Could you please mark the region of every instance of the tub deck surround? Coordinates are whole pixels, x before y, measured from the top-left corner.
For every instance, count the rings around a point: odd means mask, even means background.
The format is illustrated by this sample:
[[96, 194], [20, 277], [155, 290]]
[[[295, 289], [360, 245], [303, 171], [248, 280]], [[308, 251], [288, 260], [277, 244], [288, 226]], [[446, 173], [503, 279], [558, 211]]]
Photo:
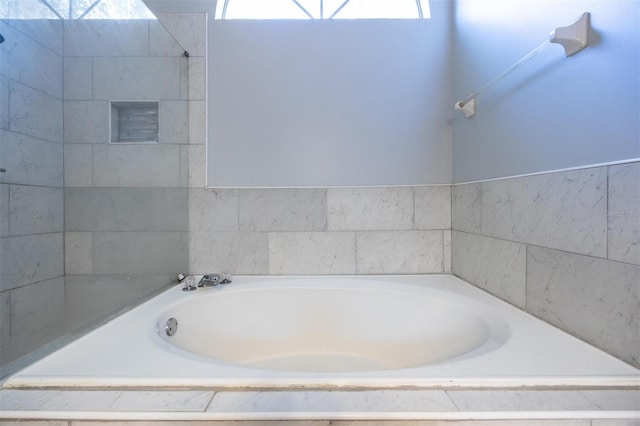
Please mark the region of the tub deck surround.
[[[172, 288], [16, 374], [5, 382], [4, 388], [70, 387], [75, 388], [115, 387], [123, 388], [168, 387], [175, 389], [211, 388], [241, 388], [278, 389], [295, 388], [350, 389], [413, 388], [436, 389], [587, 386], [596, 388], [640, 386], [638, 370], [451, 275], [417, 275], [411, 276], [257, 277], [235, 277], [233, 284], [184, 293], [179, 286]], [[265, 349], [255, 345], [256, 332], [265, 333], [268, 328], [254, 330], [241, 325], [255, 319], [253, 312], [260, 312], [259, 321], [264, 324], [277, 324], [269, 338], [291, 338], [287, 330], [301, 324], [264, 316], [280, 313], [285, 318], [300, 306], [309, 311], [308, 302], [294, 296], [311, 293], [318, 300], [316, 317], [304, 317], [306, 321], [329, 325], [334, 319], [348, 331], [349, 340], [359, 342], [351, 348], [362, 356], [362, 348], [375, 341], [375, 332], [387, 322], [391, 330], [397, 330], [401, 339], [393, 342], [383, 329], [378, 335], [391, 347], [413, 341], [410, 321], [416, 320], [414, 304], [406, 304], [406, 313], [392, 310], [414, 298], [417, 306], [431, 299], [430, 309], [421, 312], [436, 319], [436, 325], [455, 323], [453, 334], [439, 336], [441, 342], [463, 340], [467, 346], [458, 351], [435, 359], [409, 358], [419, 353], [420, 343], [409, 350], [405, 359], [391, 355], [385, 360], [393, 364], [341, 372], [329, 368], [327, 372], [297, 371], [290, 365], [251, 365], [255, 360], [243, 359], [230, 348], [224, 353], [214, 351], [209, 359], [195, 344], [206, 339], [187, 316], [190, 311], [199, 317], [200, 323], [214, 328], [220, 337], [226, 331], [249, 334], [249, 341], [234, 341], [250, 351]], [[176, 341], [175, 345], [160, 337], [167, 319], [175, 314], [180, 325], [175, 336], [193, 337], [193, 343]], [[220, 303], [225, 318], [207, 315], [207, 302]], [[357, 311], [365, 313], [377, 312], [378, 318], [370, 323], [360, 322]], [[278, 306], [276, 311], [269, 313], [262, 306]], [[334, 294], [324, 301], [320, 290]], [[461, 315], [447, 316], [442, 313], [451, 310]], [[425, 325], [418, 332], [434, 332]], [[355, 315], [354, 321], [344, 320], [350, 313]], [[297, 348], [287, 348], [294, 355]]]

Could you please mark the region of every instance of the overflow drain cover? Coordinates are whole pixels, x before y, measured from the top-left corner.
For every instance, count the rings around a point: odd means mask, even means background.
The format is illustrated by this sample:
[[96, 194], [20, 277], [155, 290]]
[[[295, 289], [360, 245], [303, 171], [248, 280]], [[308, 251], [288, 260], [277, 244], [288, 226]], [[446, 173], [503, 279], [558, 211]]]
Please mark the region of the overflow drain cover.
[[166, 334], [169, 336], [173, 336], [177, 331], [178, 326], [178, 322], [175, 318], [171, 318], [167, 320], [165, 327]]

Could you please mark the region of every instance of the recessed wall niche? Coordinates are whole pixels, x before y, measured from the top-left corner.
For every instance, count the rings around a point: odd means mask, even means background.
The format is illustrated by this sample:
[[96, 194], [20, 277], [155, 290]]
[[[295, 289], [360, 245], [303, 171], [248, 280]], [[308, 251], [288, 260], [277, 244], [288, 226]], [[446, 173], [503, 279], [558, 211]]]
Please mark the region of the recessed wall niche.
[[110, 108], [111, 122], [111, 134], [110, 141], [113, 143], [155, 143], [159, 142], [159, 125], [158, 102], [111, 102]]

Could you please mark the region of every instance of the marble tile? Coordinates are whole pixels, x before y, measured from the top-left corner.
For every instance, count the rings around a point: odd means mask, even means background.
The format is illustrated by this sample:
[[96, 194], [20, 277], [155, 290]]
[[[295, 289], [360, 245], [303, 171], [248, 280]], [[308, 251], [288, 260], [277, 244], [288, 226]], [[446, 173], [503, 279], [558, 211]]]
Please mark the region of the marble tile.
[[176, 274], [187, 269], [188, 261], [188, 238], [186, 232], [94, 232], [93, 237], [93, 273], [98, 274], [147, 274], [151, 270], [155, 274]]
[[189, 101], [161, 101], [159, 104], [159, 143], [184, 144], [189, 143]]
[[91, 187], [93, 180], [93, 151], [92, 144], [64, 144], [64, 183], [65, 187]]
[[629, 263], [640, 264], [640, 162], [608, 167], [608, 208], [607, 212], [608, 226], [608, 259]]
[[92, 100], [93, 75], [93, 62], [91, 57], [64, 57], [64, 100]]
[[460, 411], [597, 411], [610, 410], [631, 411], [638, 410], [640, 396], [638, 391], [628, 390], [486, 390], [448, 390], [447, 394], [454, 402]]
[[219, 189], [193, 188], [189, 190], [189, 229], [192, 231], [238, 231], [238, 191], [235, 189]]
[[115, 99], [120, 101], [167, 100], [179, 100], [181, 95], [180, 75], [181, 69], [180, 58], [170, 57], [93, 57], [94, 76], [93, 81], [93, 99]]
[[206, 80], [206, 61], [204, 57], [190, 57], [188, 61], [188, 99], [192, 101], [195, 100], [205, 100], [206, 98], [205, 84]]
[[10, 291], [0, 293], [0, 346], [7, 343], [10, 337], [10, 328], [11, 308]]
[[38, 91], [43, 92], [57, 99], [62, 99], [62, 56], [6, 24], [4, 21], [0, 21], [0, 31], [8, 42], [0, 44], [0, 55], [4, 58], [0, 63], [0, 74], [17, 81]]
[[215, 394], [211, 391], [123, 391], [110, 407], [111, 410], [129, 412], [203, 412]]
[[317, 189], [307, 188], [289, 189], [281, 188], [277, 189], [238, 189], [238, 215], [239, 229], [243, 231], [322, 231], [327, 229], [327, 216], [326, 212], [327, 200], [327, 189]]
[[268, 262], [268, 249], [269, 245], [267, 233], [223, 232], [191, 232], [189, 246], [189, 273], [194, 274], [208, 273], [214, 270], [229, 271], [234, 274], [255, 275], [264, 275], [269, 273]]
[[149, 56], [169, 56], [178, 57], [183, 55], [184, 49], [167, 30], [164, 24], [159, 21], [155, 21], [149, 20], [149, 32], [150, 36], [149, 43]]
[[525, 243], [601, 257], [606, 257], [606, 241], [607, 167], [579, 170], [485, 182], [483, 183], [482, 208], [482, 233], [489, 236]]
[[206, 144], [206, 101], [189, 101], [189, 144]]
[[287, 275], [304, 274], [352, 274], [356, 273], [355, 233], [351, 232], [282, 232], [282, 233], [269, 233], [269, 274], [283, 274]]
[[17, 81], [10, 81], [9, 92], [10, 130], [26, 135], [54, 142], [62, 142], [63, 128], [63, 104], [62, 100], [51, 96], [16, 82]]
[[327, 201], [328, 229], [333, 231], [342, 230], [407, 230], [413, 228], [414, 215], [413, 188], [407, 187], [378, 187], [374, 188], [328, 188], [327, 193]]
[[452, 185], [452, 229], [473, 233], [480, 233], [482, 220], [482, 184], [477, 183], [473, 184]]
[[188, 145], [180, 145], [180, 167], [179, 178], [180, 184], [178, 185], [182, 188], [189, 188], [189, 149]]
[[95, 187], [162, 187], [167, 188], [180, 186], [180, 147], [176, 145], [150, 144], [125, 145], [106, 144], [93, 146], [93, 182]]
[[19, 31], [23, 34], [41, 44], [59, 55], [63, 55], [63, 21], [56, 19], [5, 19], [4, 22], [11, 27]]
[[424, 273], [443, 273], [443, 232], [435, 230], [418, 230], [416, 231], [373, 231], [356, 233], [357, 274], [401, 274]]
[[149, 48], [149, 28], [147, 20], [103, 20], [69, 19], [64, 21], [64, 40], [65, 56], [93, 57], [100, 56], [104, 57], [133, 56], [147, 56]]
[[454, 274], [471, 283], [521, 308], [525, 307], [526, 277], [526, 245], [457, 231], [452, 231], [452, 270]]
[[527, 285], [526, 310], [546, 321], [636, 366], [640, 366], [640, 342], [638, 308], [640, 304], [640, 266], [621, 263], [553, 250], [534, 247], [527, 247]]
[[430, 187], [414, 187], [414, 193], [415, 215], [415, 229], [451, 229], [451, 186], [432, 186]]
[[443, 263], [444, 273], [452, 273], [452, 230], [444, 230], [443, 233]]
[[109, 142], [110, 127], [109, 116], [109, 102], [101, 100], [99, 101], [64, 101], [64, 143], [70, 143], [93, 144], [98, 143], [103, 144]]
[[63, 187], [63, 145], [11, 132], [0, 130], [0, 158], [7, 171], [0, 174], [0, 182], [33, 185]]
[[9, 193], [9, 227], [10, 235], [19, 235], [43, 233], [63, 232], [64, 211], [63, 202], [63, 190], [60, 188], [54, 188], [18, 185], [11, 185]]
[[93, 234], [90, 232], [65, 232], [65, 274], [93, 274]]
[[591, 420], [590, 426], [640, 426], [640, 421], [639, 417], [634, 419], [595, 419]]
[[4, 184], [0, 184], [0, 237], [7, 236], [9, 235], [9, 185]]
[[0, 129], [9, 129], [9, 81], [5, 76], [0, 75]]
[[65, 230], [71, 231], [187, 231], [189, 215], [188, 210], [188, 190], [181, 188], [66, 188], [65, 193]]
[[[73, 421], [70, 426], [333, 426], [339, 424], [334, 421], [326, 420], [254, 420], [233, 420], [195, 421], [191, 420], [185, 421], [174, 421], [169, 422], [147, 421], [114, 421], [98, 422], [92, 421], [88, 422], [80, 421]], [[356, 426], [369, 426], [369, 424], [360, 424]], [[397, 426], [404, 426], [403, 423]], [[419, 426], [417, 425], [406, 425], [409, 426]], [[24, 426], [20, 423], [18, 426]], [[458, 426], [456, 425], [447, 425], [450, 426]]]
[[20, 287], [11, 291], [11, 335], [17, 335], [30, 334], [49, 327], [51, 325], [62, 320], [64, 316], [64, 277], [59, 277], [54, 279], [40, 282]]
[[190, 58], [182, 57], [179, 62], [180, 68], [180, 99], [185, 100], [193, 100], [195, 99], [190, 99], [189, 94], [190, 96], [189, 87], [189, 80], [190, 76], [189, 69]]
[[84, 411], [109, 411], [120, 396], [121, 391], [113, 390], [93, 390], [89, 391], [79, 390], [15, 390], [11, 389], [2, 391], [3, 408], [9, 411]]
[[206, 412], [241, 412], [245, 413], [294, 412], [415, 412], [429, 411], [433, 412], [458, 411], [444, 391], [432, 390], [413, 390], [409, 391], [397, 390], [346, 391], [305, 391], [217, 392]]
[[62, 233], [54, 233], [15, 237], [7, 237], [0, 240], [0, 250], [2, 254], [0, 258], [0, 290], [4, 291], [21, 286], [58, 277], [64, 275], [64, 263], [63, 256], [64, 250]]
[[207, 25], [205, 13], [156, 13], [158, 19], [167, 30], [178, 42], [184, 49], [188, 51], [191, 57], [202, 56], [206, 56], [206, 27]]
[[206, 181], [206, 149], [205, 145], [193, 145], [189, 147], [189, 188], [204, 188]]

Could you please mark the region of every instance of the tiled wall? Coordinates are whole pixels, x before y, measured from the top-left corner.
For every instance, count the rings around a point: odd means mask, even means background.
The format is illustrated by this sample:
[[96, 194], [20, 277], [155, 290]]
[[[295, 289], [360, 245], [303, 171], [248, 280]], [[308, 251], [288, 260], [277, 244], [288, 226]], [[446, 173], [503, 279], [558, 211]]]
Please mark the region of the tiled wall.
[[[66, 310], [75, 325], [85, 324], [133, 304], [172, 282], [178, 272], [186, 272], [188, 265], [188, 186], [190, 85], [188, 59], [182, 55], [184, 51], [157, 21], [137, 20], [69, 20], [64, 22], [64, 129]], [[159, 144], [110, 144], [109, 101], [159, 101]]]
[[640, 365], [640, 171], [640, 162], [459, 185], [453, 185], [452, 240], [452, 269], [455, 274], [560, 328], [636, 366]]
[[0, 174], [0, 359], [5, 363], [33, 349], [59, 334], [64, 311], [63, 206], [63, 89], [62, 85], [63, 61], [63, 34], [61, 22], [45, 20], [16, 21], [2, 19], [0, 26], [5, 42], [0, 45], [0, 168], [6, 168], [6, 172]]

